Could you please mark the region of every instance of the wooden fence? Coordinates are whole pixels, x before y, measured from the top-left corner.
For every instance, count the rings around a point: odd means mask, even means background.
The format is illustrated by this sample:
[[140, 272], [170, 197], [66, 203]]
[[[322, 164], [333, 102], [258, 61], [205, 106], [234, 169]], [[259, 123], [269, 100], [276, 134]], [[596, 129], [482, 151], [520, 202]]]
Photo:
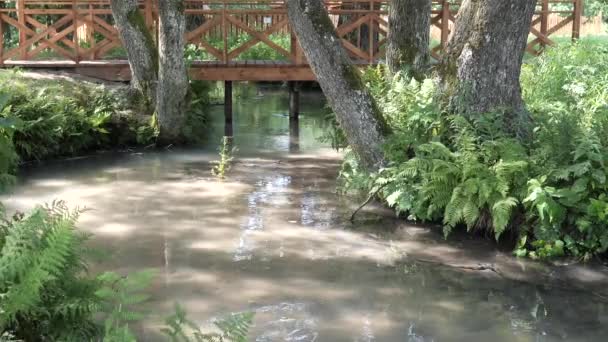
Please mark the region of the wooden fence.
[[[82, 61], [95, 61], [124, 58], [118, 33], [114, 25], [109, 0], [0, 0], [0, 65], [6, 62], [41, 60], [67, 60], [77, 64]], [[296, 65], [305, 64], [305, 60], [288, 22], [284, 0], [185, 0], [185, 10], [188, 26], [186, 41], [199, 47], [209, 59], [226, 64], [235, 60], [258, 44], [264, 44], [284, 59]], [[386, 0], [360, 0], [338, 1], [325, 0], [325, 4], [346, 50], [357, 62], [374, 63], [383, 58], [388, 27]], [[551, 36], [570, 26], [571, 37], [577, 39], [580, 34], [583, 0], [539, 0], [537, 10], [531, 30], [532, 37], [526, 51], [538, 55], [545, 46], [553, 44]], [[432, 55], [438, 59], [448, 40], [459, 5], [459, 1], [433, 0], [432, 25], [438, 33], [438, 43], [432, 47]], [[140, 6], [147, 27], [155, 34], [158, 28], [156, 0], [140, 0]], [[273, 40], [273, 35], [284, 35], [288, 43], [282, 45]]]

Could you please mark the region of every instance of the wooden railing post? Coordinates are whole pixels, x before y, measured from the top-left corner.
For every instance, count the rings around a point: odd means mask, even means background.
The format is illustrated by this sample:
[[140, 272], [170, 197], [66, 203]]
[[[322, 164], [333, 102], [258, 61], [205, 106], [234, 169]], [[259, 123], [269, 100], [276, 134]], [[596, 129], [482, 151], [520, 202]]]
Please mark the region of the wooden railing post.
[[79, 63], [81, 58], [80, 53], [80, 40], [78, 36], [78, 20], [79, 16], [77, 0], [72, 0], [72, 8], [73, 22], [73, 26], [74, 56], [74, 60], [77, 64]]
[[450, 5], [449, 0], [442, 0], [441, 5], [441, 51], [444, 52], [447, 46], [449, 38], [450, 30], [449, 26], [450, 20]]
[[87, 30], [87, 39], [90, 45], [90, 50], [91, 48], [92, 54], [88, 57], [92, 60], [96, 60], [96, 51], [95, 47], [96, 47], [95, 33], [94, 20], [94, 16], [93, 5], [89, 4], [88, 8], [89, 12], [88, 17], [87, 17], [89, 21], [91, 26], [89, 30]]
[[572, 40], [574, 41], [580, 39], [581, 21], [583, 10], [583, 0], [574, 0], [573, 21], [572, 36]]
[[[375, 42], [374, 35], [374, 21], [372, 17], [370, 15], [370, 19], [368, 21], [368, 49], [369, 49], [368, 53], [369, 55], [368, 60], [369, 64], [373, 64], [374, 56], [374, 40]], [[374, 11], [374, 1], [370, 0], [369, 7], [370, 11]]]
[[27, 58], [27, 52], [25, 44], [27, 40], [27, 36], [24, 27], [26, 27], [25, 4], [25, 0], [17, 0], [16, 6], [18, 19], [18, 23], [20, 24], [19, 31], [19, 46], [20, 56], [23, 61]]
[[[543, 36], [547, 36], [548, 30], [549, 8], [549, 0], [542, 0], [541, 18], [541, 22], [540, 31]], [[541, 47], [546, 47], [546, 40], [541, 38], [540, 43], [541, 43]]]
[[1, 12], [0, 15], [0, 66], [3, 66], [4, 64], [4, 56], [3, 58], [4, 50], [4, 22], [1, 15], [3, 14]]
[[223, 1], [222, 14], [222, 23], [223, 45], [223, 60], [222, 62], [226, 64], [228, 63], [228, 43], [227, 20], [226, 15], [227, 15], [226, 11], [226, 7], [227, 5], [225, 0]]
[[154, 28], [153, 7], [153, 0], [145, 0], [144, 5], [144, 14], [145, 22], [146, 26], [152, 35], [155, 36], [154, 33]]

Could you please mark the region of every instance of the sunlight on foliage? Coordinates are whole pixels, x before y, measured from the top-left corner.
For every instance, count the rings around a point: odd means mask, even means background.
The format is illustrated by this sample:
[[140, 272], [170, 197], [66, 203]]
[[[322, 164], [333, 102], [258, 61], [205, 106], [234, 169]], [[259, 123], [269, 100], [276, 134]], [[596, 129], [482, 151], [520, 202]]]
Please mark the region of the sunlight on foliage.
[[222, 140], [221, 144], [219, 148], [219, 160], [213, 162], [214, 166], [213, 166], [211, 171], [213, 175], [221, 179], [225, 179], [227, 172], [231, 169], [231, 164], [234, 158], [233, 156], [236, 149], [232, 145], [232, 137], [224, 136]]
[[515, 254], [535, 258], [546, 258], [569, 254], [584, 259], [608, 251], [608, 203], [607, 192], [608, 122], [608, 47], [582, 42], [555, 48], [524, 66], [522, 77], [524, 96], [535, 125], [533, 144], [525, 145], [506, 133], [501, 112], [474, 116], [469, 122], [465, 117], [446, 115], [435, 101], [435, 82], [429, 79], [421, 83], [398, 75], [389, 79], [381, 68], [368, 69], [363, 76], [395, 133], [384, 146], [389, 165], [371, 176], [363, 170], [351, 154], [347, 154], [340, 176], [342, 191], [358, 190], [373, 193], [382, 185], [381, 197], [400, 214], [414, 220], [443, 223], [446, 236], [458, 226], [490, 233], [497, 239], [507, 232], [520, 238]]

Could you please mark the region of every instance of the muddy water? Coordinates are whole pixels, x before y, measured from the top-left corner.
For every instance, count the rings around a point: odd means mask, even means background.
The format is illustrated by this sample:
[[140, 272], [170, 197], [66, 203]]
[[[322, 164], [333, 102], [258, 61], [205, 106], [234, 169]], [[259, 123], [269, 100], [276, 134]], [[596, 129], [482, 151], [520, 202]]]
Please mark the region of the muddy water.
[[[171, 313], [174, 301], [182, 304], [196, 322], [207, 328], [212, 320], [232, 312], [255, 311], [255, 325], [249, 336], [252, 341], [608, 341], [608, 305], [589, 292], [535, 282], [511, 281], [490, 271], [477, 271], [464, 267], [446, 267], [427, 260], [449, 259], [456, 264], [475, 265], [476, 260], [495, 260], [496, 252], [484, 243], [466, 240], [447, 245], [428, 229], [406, 225], [384, 214], [364, 214], [364, 222], [353, 226], [346, 220], [354, 204], [335, 195], [335, 178], [340, 156], [316, 139], [323, 131], [323, 103], [316, 92], [303, 94], [299, 135], [290, 134], [284, 90], [259, 89], [235, 102], [235, 144], [238, 149], [236, 162], [225, 181], [218, 181], [210, 175], [211, 161], [217, 158], [214, 148], [153, 152], [109, 154], [77, 160], [52, 163], [24, 170], [20, 185], [11, 196], [1, 199], [11, 208], [23, 209], [58, 198], [71, 204], [93, 208], [82, 216], [80, 227], [95, 234], [92, 244], [107, 251], [107, 257], [95, 268], [129, 272], [152, 267], [158, 274], [151, 290], [148, 320], [137, 330], [144, 341], [162, 340], [155, 332], [163, 317]], [[223, 128], [220, 107], [215, 108], [210, 141], [219, 142]]]

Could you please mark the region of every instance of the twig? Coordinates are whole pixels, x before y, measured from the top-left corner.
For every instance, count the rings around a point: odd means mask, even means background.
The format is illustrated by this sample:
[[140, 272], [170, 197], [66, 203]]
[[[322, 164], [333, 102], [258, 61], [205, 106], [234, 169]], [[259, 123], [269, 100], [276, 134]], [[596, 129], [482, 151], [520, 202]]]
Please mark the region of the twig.
[[361, 204], [352, 214], [350, 219], [351, 223], [354, 223], [355, 217], [360, 210], [361, 210], [371, 202], [381, 190], [389, 184], [390, 183], [385, 183], [377, 189], [372, 194], [371, 192], [369, 196], [364, 203]]

